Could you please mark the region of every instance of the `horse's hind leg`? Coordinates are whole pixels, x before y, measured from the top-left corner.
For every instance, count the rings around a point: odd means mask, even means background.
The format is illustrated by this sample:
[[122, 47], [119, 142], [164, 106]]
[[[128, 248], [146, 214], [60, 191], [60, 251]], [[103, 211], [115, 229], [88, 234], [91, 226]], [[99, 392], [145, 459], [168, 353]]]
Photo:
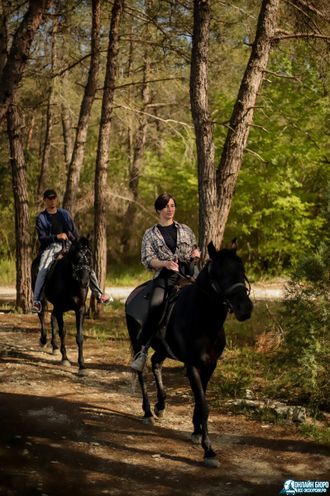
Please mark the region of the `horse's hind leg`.
[[56, 318], [58, 325], [59, 334], [61, 342], [60, 350], [62, 355], [62, 359], [61, 364], [65, 366], [70, 366], [71, 364], [67, 356], [65, 342], [66, 333], [64, 328], [63, 313], [53, 311], [54, 315]]
[[201, 443], [204, 450], [204, 462], [206, 466], [213, 467], [218, 467], [219, 465], [215, 458], [216, 454], [212, 448], [208, 433], [208, 416], [209, 412], [205, 394], [207, 383], [203, 377], [203, 381], [199, 372], [196, 367], [191, 366], [187, 366], [187, 374], [195, 400], [195, 406], [193, 420], [194, 428], [197, 433], [201, 430], [202, 439]]
[[47, 343], [47, 331], [45, 327], [45, 309], [44, 302], [42, 302], [42, 309], [40, 313], [38, 315], [40, 323], [41, 328], [40, 329], [40, 336], [39, 340], [40, 346], [44, 347]]
[[57, 354], [59, 349], [56, 338], [56, 328], [55, 321], [56, 323], [56, 318], [53, 312], [51, 314], [51, 338], [52, 352], [54, 355]]
[[154, 412], [157, 417], [162, 417], [165, 409], [166, 392], [163, 385], [162, 374], [162, 367], [165, 357], [159, 353], [155, 352], [151, 358], [152, 366], [152, 370], [155, 378], [157, 390], [157, 402], [154, 407]]

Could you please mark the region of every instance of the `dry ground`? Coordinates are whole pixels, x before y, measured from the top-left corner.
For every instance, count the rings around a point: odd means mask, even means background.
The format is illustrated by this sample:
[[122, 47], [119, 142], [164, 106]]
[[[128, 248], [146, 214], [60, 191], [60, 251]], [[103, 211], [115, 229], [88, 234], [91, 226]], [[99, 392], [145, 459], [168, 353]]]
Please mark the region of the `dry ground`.
[[[299, 436], [294, 426], [263, 425], [240, 416], [224, 415], [211, 410], [210, 417], [211, 438], [221, 463], [218, 469], [206, 469], [202, 463], [202, 448], [190, 443], [192, 405], [191, 394], [181, 366], [170, 361], [164, 372], [168, 395], [167, 415], [153, 426], [145, 426], [141, 420], [141, 403], [138, 387], [135, 392], [129, 367], [129, 348], [126, 341], [101, 341], [91, 338], [85, 339], [85, 357], [91, 373], [85, 377], [78, 377], [76, 363], [70, 369], [59, 366], [60, 357], [51, 355], [49, 347], [41, 349], [38, 344], [39, 335], [37, 317], [2, 313], [0, 321], [0, 413], [2, 418], [0, 433], [0, 496], [120, 495], [156, 496], [192, 495], [269, 496], [278, 495], [286, 479], [329, 479], [329, 450]], [[69, 337], [69, 356], [74, 362], [77, 356], [74, 337]]]

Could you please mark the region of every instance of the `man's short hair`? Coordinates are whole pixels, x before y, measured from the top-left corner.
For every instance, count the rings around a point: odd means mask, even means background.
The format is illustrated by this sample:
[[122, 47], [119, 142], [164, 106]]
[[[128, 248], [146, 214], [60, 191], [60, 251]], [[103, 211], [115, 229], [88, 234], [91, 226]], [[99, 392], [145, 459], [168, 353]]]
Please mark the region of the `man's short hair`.
[[48, 189], [44, 191], [43, 197], [44, 199], [53, 197], [57, 197], [57, 194], [55, 190], [53, 189]]

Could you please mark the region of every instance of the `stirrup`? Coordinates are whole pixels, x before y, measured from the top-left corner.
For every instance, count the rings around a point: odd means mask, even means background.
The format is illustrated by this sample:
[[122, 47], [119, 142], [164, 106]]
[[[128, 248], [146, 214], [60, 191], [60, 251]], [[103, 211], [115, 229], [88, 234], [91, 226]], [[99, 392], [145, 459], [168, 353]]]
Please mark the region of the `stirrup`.
[[136, 354], [132, 363], [131, 362], [131, 367], [134, 371], [139, 372], [143, 372], [143, 370], [147, 361], [148, 355], [146, 351], [142, 350]]

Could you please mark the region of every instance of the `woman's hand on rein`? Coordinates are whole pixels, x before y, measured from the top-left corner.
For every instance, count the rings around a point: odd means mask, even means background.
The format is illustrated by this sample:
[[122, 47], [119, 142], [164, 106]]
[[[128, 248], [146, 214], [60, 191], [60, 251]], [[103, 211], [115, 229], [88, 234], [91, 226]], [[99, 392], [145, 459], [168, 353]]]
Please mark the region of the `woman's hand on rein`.
[[164, 262], [164, 268], [177, 272], [179, 271], [179, 266], [177, 262], [175, 261], [169, 260]]

